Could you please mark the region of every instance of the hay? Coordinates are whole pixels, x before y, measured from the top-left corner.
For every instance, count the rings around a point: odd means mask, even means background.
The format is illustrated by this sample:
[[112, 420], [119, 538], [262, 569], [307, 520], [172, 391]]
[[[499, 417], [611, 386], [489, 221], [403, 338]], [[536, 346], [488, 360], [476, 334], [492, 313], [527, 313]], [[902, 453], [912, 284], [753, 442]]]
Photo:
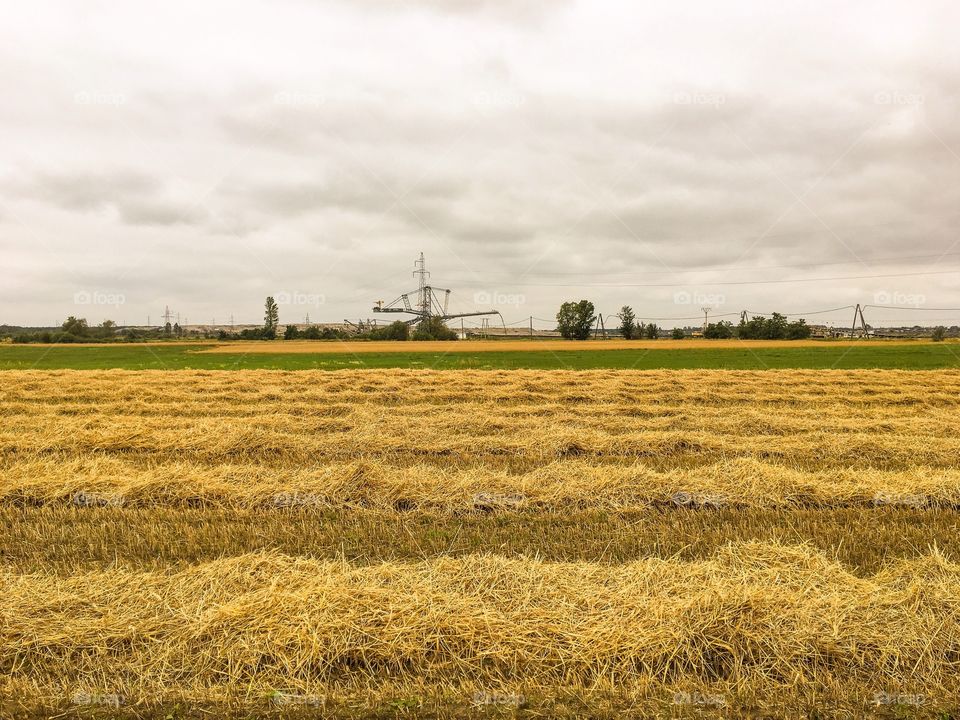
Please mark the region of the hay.
[[931, 691], [960, 669], [960, 568], [935, 552], [862, 579], [810, 548], [755, 543], [728, 546], [707, 562], [644, 560], [618, 565], [552, 563], [487, 555], [363, 567], [262, 553], [224, 559], [172, 573], [138, 573], [117, 569], [62, 576], [1, 574], [4, 602], [0, 610], [0, 656], [14, 681], [28, 681], [49, 694], [108, 689], [124, 696], [157, 699], [174, 692], [210, 697], [283, 688], [318, 694], [331, 683], [375, 684], [384, 679], [452, 683], [471, 682], [490, 687], [522, 681], [533, 686], [589, 686], [602, 678], [675, 683], [758, 682], [773, 689], [840, 676], [879, 688], [912, 683]]
[[407, 465], [379, 458], [350, 462], [329, 462], [310, 467], [277, 467], [246, 461], [212, 465], [196, 462], [144, 459], [98, 454], [91, 456], [28, 454], [14, 457], [0, 469], [0, 503], [19, 505], [72, 505], [91, 508], [102, 507], [202, 506], [272, 511], [305, 508], [444, 513], [584, 510], [588, 509], [633, 510], [659, 506], [704, 509], [727, 507], [774, 508], [809, 507], [960, 507], [960, 470], [917, 466], [900, 472], [855, 467], [829, 471], [810, 471], [748, 458], [726, 460], [699, 467], [661, 471], [641, 462], [614, 464], [576, 458], [552, 461], [527, 471], [513, 472], [476, 461], [449, 468], [421, 462]]
[[604, 371], [421, 372], [392, 370], [332, 372], [241, 372], [13, 371], [4, 373], [5, 393], [0, 399], [0, 502], [57, 503], [80, 497], [80, 506], [174, 504], [280, 509], [301, 506], [449, 512], [599, 508], [833, 505], [954, 507], [960, 504], [960, 437], [953, 431], [960, 398], [959, 372], [841, 371], [836, 372]]

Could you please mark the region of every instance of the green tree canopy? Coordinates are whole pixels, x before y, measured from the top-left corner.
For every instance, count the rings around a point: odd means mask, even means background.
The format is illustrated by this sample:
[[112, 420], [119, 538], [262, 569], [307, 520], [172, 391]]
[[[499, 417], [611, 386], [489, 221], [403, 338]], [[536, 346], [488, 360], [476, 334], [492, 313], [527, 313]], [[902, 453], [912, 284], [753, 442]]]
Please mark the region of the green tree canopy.
[[577, 302], [569, 301], [563, 303], [557, 315], [557, 326], [562, 336], [567, 339], [587, 340], [596, 319], [594, 304], [587, 300], [581, 300]]

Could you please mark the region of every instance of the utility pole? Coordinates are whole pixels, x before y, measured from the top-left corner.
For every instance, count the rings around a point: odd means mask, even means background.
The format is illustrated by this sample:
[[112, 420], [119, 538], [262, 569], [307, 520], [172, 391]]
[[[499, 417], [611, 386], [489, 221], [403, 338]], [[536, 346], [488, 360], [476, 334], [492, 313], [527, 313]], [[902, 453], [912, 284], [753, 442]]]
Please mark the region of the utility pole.
[[148, 315], [147, 322], [147, 327], [149, 328], [151, 325], [151, 320], [150, 315]]
[[231, 332], [233, 332], [234, 328], [234, 317], [232, 313], [230, 316], [230, 322]]
[[534, 333], [533, 326], [533, 318], [531, 315], [529, 320], [530, 324], [530, 336], [532, 337]]
[[701, 309], [704, 313], [705, 317], [704, 321], [703, 330], [704, 334], [706, 333], [708, 325], [708, 316], [711, 309], [710, 307], [702, 307]]

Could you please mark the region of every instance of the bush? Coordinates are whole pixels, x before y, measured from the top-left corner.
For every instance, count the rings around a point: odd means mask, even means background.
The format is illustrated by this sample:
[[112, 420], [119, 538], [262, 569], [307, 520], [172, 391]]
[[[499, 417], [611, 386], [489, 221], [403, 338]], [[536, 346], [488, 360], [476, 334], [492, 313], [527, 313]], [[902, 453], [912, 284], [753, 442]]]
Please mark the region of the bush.
[[933, 342], [941, 342], [945, 339], [946, 333], [946, 328], [942, 326], [937, 326], [933, 331], [931, 338]]
[[660, 328], [654, 323], [650, 323], [644, 327], [644, 334], [647, 339], [655, 340], [659, 337]]
[[675, 340], [680, 340], [685, 339], [686, 336], [684, 330], [680, 328], [674, 328], [671, 333], [671, 338]]
[[298, 338], [301, 334], [295, 325], [287, 325], [285, 329], [284, 336], [284, 340], [290, 340]]

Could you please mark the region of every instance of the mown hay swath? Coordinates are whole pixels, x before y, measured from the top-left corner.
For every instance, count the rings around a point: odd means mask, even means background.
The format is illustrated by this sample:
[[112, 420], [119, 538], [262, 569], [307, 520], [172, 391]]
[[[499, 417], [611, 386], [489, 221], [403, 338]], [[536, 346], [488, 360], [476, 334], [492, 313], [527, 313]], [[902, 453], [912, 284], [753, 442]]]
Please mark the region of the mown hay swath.
[[960, 669], [960, 568], [935, 553], [893, 566], [869, 578], [854, 577], [840, 565], [807, 548], [747, 543], [728, 547], [711, 560], [698, 562], [643, 560], [616, 566], [589, 563], [561, 564], [484, 555], [357, 568], [343, 563], [300, 559], [269, 553], [228, 558], [172, 573], [138, 573], [117, 569], [60, 577], [3, 573], [0, 625], [0, 656], [13, 681], [27, 677], [49, 692], [108, 687], [129, 696], [158, 697], [173, 688], [208, 697], [281, 687], [314, 688], [335, 682], [374, 683], [385, 678], [494, 684], [522, 679], [533, 685], [587, 686], [601, 678], [667, 682], [762, 681], [772, 688], [842, 676], [883, 687], [894, 680], [935, 690]]

